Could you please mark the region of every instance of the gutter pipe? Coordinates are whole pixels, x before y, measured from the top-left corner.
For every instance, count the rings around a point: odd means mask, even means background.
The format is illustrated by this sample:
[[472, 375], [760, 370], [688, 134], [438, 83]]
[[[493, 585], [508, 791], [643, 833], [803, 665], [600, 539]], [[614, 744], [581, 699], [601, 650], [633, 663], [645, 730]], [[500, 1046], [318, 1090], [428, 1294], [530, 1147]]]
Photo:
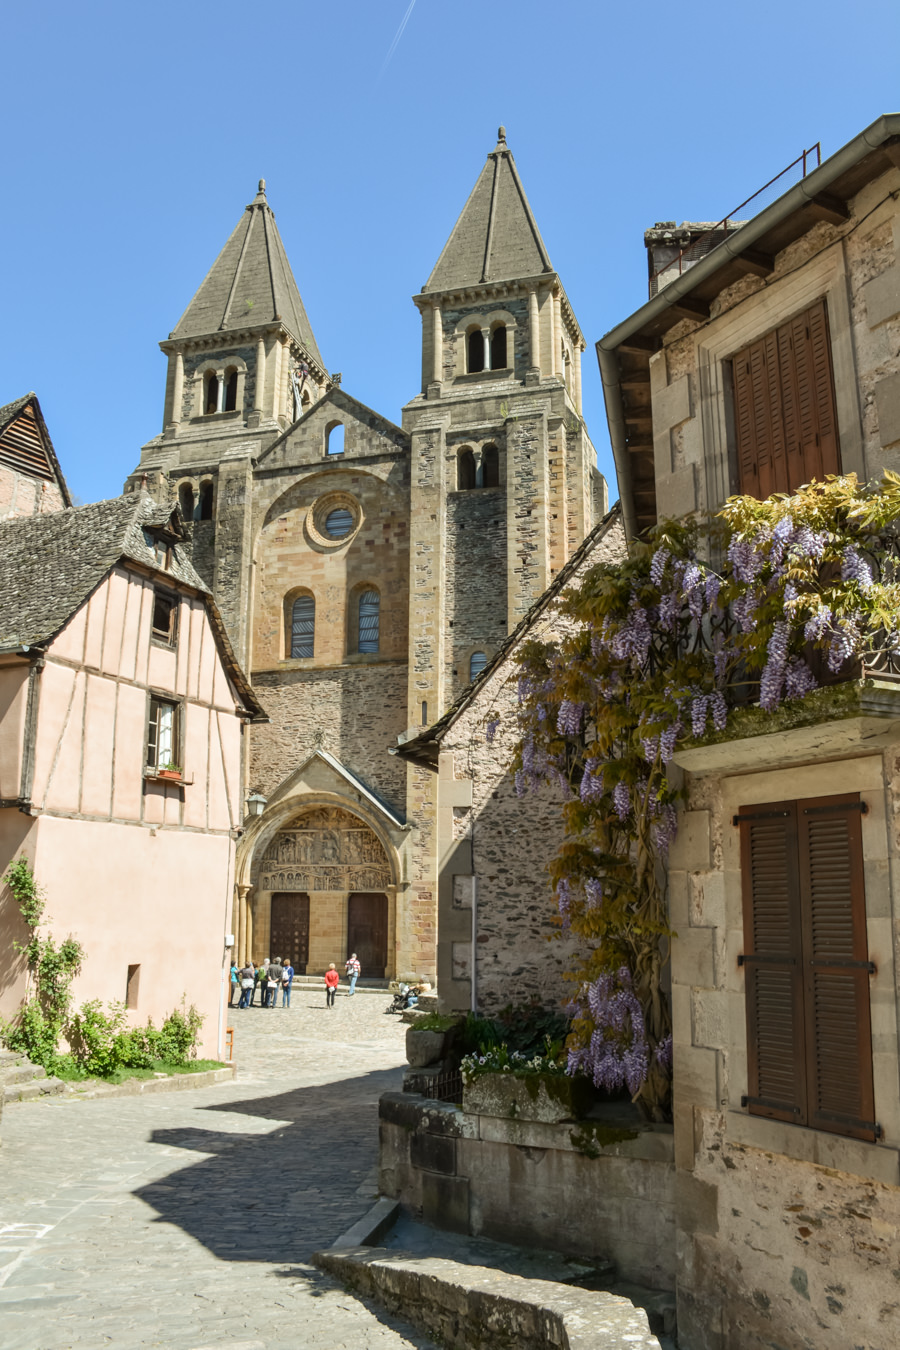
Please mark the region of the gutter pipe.
[[692, 291], [694, 287], [759, 240], [774, 226], [805, 206], [868, 153], [879, 148], [886, 141], [900, 134], [900, 113], [882, 115], [855, 138], [747, 223], [736, 230], [699, 262], [663, 288], [656, 296], [599, 340], [596, 348], [604, 392], [610, 435], [620, 490], [626, 536], [631, 539], [636, 532], [636, 519], [632, 493], [631, 472], [625, 435], [625, 422], [616, 352], [621, 344]]

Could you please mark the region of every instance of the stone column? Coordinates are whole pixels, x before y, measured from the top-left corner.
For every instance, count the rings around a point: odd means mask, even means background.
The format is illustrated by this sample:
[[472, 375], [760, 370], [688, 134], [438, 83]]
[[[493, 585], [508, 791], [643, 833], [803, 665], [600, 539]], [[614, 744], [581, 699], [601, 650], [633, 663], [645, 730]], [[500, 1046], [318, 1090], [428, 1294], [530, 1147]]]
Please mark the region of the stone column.
[[575, 364], [574, 377], [574, 399], [577, 412], [582, 415], [582, 381], [581, 358], [584, 345], [581, 341], [575, 343], [574, 354], [574, 360]]
[[225, 385], [224, 376], [224, 372], [217, 373], [217, 413], [221, 413], [224, 409]]
[[483, 448], [477, 448], [473, 450], [473, 456], [475, 463], [475, 484], [476, 488], [480, 488], [484, 486], [483, 477]]
[[488, 371], [492, 369], [491, 360], [491, 335], [489, 327], [483, 327], [482, 331], [484, 350], [484, 370]]
[[248, 896], [251, 889], [250, 885], [237, 885], [237, 917], [236, 948], [238, 963], [239, 967], [245, 965], [250, 956], [247, 940], [248, 930], [248, 918], [250, 910]]
[[561, 332], [560, 309], [561, 301], [559, 291], [555, 290], [552, 295], [552, 320], [551, 324], [552, 342], [552, 352], [551, 373], [555, 375], [562, 375], [560, 352], [560, 338]]
[[184, 366], [183, 355], [182, 351], [176, 351], [175, 356], [174, 381], [170, 422], [175, 425], [179, 424], [182, 420], [182, 411], [184, 384]]
[[245, 909], [245, 929], [244, 934], [245, 962], [254, 959], [253, 947], [254, 935], [254, 907], [253, 900], [248, 896]]
[[439, 384], [443, 378], [443, 343], [442, 312], [439, 302], [434, 302], [432, 309], [433, 328], [432, 332], [433, 346], [433, 356], [432, 381]]
[[253, 410], [261, 413], [264, 406], [264, 391], [266, 358], [264, 338], [260, 337], [257, 344], [256, 365]]
[[528, 364], [530, 370], [539, 373], [541, 365], [540, 352], [540, 321], [538, 301], [537, 285], [535, 284], [529, 287], [529, 360]]

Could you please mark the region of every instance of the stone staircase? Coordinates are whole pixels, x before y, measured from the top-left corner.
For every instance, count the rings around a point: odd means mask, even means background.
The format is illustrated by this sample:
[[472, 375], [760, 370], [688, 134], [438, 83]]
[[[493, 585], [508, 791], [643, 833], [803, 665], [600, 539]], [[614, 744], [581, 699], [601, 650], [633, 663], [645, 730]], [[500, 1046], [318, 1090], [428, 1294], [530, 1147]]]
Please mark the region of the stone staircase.
[[5, 1103], [25, 1101], [45, 1096], [62, 1095], [65, 1091], [65, 1083], [53, 1076], [48, 1077], [44, 1069], [31, 1063], [23, 1054], [8, 1050], [0, 1050], [0, 1107]]

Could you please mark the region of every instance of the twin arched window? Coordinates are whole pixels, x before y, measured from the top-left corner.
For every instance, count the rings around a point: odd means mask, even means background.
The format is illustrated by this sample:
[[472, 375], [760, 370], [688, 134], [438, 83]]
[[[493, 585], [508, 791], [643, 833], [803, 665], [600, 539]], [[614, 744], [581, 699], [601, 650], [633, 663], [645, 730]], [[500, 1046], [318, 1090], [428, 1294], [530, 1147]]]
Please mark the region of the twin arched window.
[[315, 614], [315, 598], [309, 594], [302, 594], [294, 600], [291, 613], [291, 625], [290, 654], [292, 658], [305, 658], [314, 656]]
[[480, 452], [480, 465], [472, 449], [465, 448], [459, 452], [457, 463], [457, 491], [470, 490], [478, 487], [495, 488], [500, 486], [499, 450], [495, 445], [487, 445]]
[[491, 330], [486, 348], [484, 331], [475, 327], [471, 328], [466, 335], [466, 369], [468, 373], [478, 373], [487, 369], [499, 371], [507, 369], [508, 355], [507, 330], [505, 323], [500, 322], [495, 324]]
[[[204, 390], [203, 409], [204, 415], [211, 415], [221, 411], [237, 411], [238, 371], [235, 367], [228, 367], [222, 376], [215, 370], [208, 371], [204, 376]], [[222, 408], [218, 407], [221, 388]]]
[[467, 370], [470, 374], [483, 371], [485, 367], [485, 347], [483, 335], [480, 329], [474, 329], [467, 334]]

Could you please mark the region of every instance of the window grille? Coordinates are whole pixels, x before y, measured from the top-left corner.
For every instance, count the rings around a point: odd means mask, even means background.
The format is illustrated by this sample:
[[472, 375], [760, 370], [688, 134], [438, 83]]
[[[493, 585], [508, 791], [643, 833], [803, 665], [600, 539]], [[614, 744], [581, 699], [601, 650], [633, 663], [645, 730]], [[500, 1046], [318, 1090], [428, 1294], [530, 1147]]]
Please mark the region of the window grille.
[[311, 595], [302, 595], [295, 600], [292, 607], [291, 650], [291, 658], [311, 657], [314, 655], [315, 601]]
[[379, 652], [380, 606], [380, 598], [377, 591], [366, 591], [360, 596], [359, 605], [358, 649], [360, 653], [375, 653]]
[[487, 663], [487, 654], [483, 651], [476, 651], [471, 655], [469, 665], [469, 677], [470, 681], [475, 679], [485, 668]]
[[325, 531], [333, 539], [342, 539], [353, 529], [354, 519], [352, 512], [344, 508], [340, 508], [330, 512], [325, 521]]

